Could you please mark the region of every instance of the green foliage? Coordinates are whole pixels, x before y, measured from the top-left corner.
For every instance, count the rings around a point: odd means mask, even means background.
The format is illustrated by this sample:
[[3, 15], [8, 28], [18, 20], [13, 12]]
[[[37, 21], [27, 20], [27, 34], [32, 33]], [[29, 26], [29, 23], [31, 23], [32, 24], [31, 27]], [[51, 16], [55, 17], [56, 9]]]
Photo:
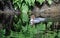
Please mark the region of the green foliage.
[[24, 3], [23, 2], [21, 9], [22, 12], [21, 17], [23, 22], [28, 22], [29, 18], [28, 20], [28, 6]]
[[49, 4], [52, 4], [52, 0], [47, 0]]
[[19, 8], [21, 8], [21, 4], [23, 0], [13, 0], [13, 5], [14, 3], [15, 10]]
[[50, 30], [50, 26], [52, 25], [52, 22], [48, 22], [47, 27], [48, 30]]
[[[29, 13], [28, 13], [31, 8], [28, 7], [30, 6], [34, 6], [35, 5], [35, 1], [38, 1], [41, 5], [44, 1], [45, 3], [45, 0], [13, 0], [13, 5], [14, 3], [15, 10], [18, 9], [22, 10], [21, 11], [21, 18], [23, 22], [23, 23], [28, 22], [29, 18], [28, 14], [29, 16]], [[50, 1], [47, 0], [49, 4], [53, 3], [52, 2], [52, 0], [48, 0]]]
[[53, 32], [52, 31], [52, 35], [51, 32], [49, 33], [44, 34], [47, 36], [44, 38], [55, 38], [56, 34], [57, 33]]
[[28, 4], [30, 7], [32, 5], [33, 7], [35, 0], [25, 0], [26, 4]]
[[52, 22], [48, 22], [47, 27], [49, 28], [52, 24]]
[[46, 1], [44, 0], [35, 0], [37, 1], [41, 4]]
[[38, 30], [44, 30], [42, 31], [46, 30], [46, 25], [42, 23], [37, 25]]
[[58, 37], [60, 38], [60, 30], [58, 33]]
[[4, 30], [0, 29], [0, 38], [4, 38], [5, 36], [4, 37], [5, 32], [5, 28]]
[[[59, 33], [57, 33], [53, 31], [48, 30], [47, 32], [46, 25], [44, 23], [36, 24], [38, 25], [33, 25], [33, 26], [29, 24], [29, 18], [30, 20], [29, 15], [29, 10], [31, 9], [30, 6], [34, 6], [35, 5], [35, 1], [39, 2], [41, 5], [44, 1], [45, 3], [45, 0], [13, 0], [13, 4], [16, 11], [18, 8], [21, 12], [20, 16], [19, 17], [15, 15], [14, 20], [14, 24], [13, 24], [15, 29], [17, 32], [11, 30], [11, 32], [10, 36], [4, 36], [5, 30], [0, 30], [0, 38], [53, 38], [58, 34], [58, 37], [60, 38], [60, 31]], [[47, 28], [51, 28], [50, 27], [52, 24], [52, 22], [48, 22], [47, 27]], [[50, 5], [52, 2], [52, 0], [47, 0]], [[19, 33], [18, 31], [19, 29]], [[45, 33], [46, 32], [48, 33]]]

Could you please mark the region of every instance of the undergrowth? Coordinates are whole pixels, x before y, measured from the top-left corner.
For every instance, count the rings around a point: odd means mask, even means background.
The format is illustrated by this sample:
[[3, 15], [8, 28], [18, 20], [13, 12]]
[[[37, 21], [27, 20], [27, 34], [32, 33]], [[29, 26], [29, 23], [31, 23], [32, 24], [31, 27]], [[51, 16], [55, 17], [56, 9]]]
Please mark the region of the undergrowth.
[[[13, 4], [16, 11], [18, 8], [21, 12], [21, 16], [20, 14], [19, 19], [15, 14], [14, 22], [15, 20], [14, 25], [14, 27], [16, 31], [16, 32], [11, 30], [11, 32], [9, 36], [5, 36], [4, 33], [5, 35], [5, 30], [1, 29], [3, 30], [0, 30], [0, 38], [60, 38], [60, 31], [49, 31], [51, 30], [50, 26], [52, 25], [52, 22], [48, 22], [47, 25], [42, 22], [42, 23], [31, 26], [29, 22], [29, 18], [30, 20], [29, 15], [30, 15], [29, 11], [31, 11], [31, 10], [30, 6], [34, 6], [35, 5], [35, 1], [39, 2], [40, 4], [40, 5], [44, 2], [46, 1], [44, 0], [13, 0]], [[52, 2], [52, 0], [47, 0], [50, 5]], [[18, 33], [18, 31], [19, 31], [19, 32]]]

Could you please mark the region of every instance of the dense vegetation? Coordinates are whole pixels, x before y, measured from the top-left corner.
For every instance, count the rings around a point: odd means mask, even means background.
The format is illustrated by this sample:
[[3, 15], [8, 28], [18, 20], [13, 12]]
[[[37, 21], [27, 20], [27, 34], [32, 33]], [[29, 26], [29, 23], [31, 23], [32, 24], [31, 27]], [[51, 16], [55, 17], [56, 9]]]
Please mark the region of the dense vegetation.
[[[37, 24], [32, 26], [30, 23], [30, 17], [31, 13], [30, 12], [36, 4], [37, 3], [39, 4], [36, 6], [42, 6], [46, 1], [47, 3], [45, 4], [51, 5], [52, 4], [52, 0], [12, 0], [12, 2], [14, 10], [19, 10], [20, 14], [18, 17], [18, 15], [14, 15], [14, 19], [12, 27], [13, 25], [13, 27], [10, 31], [6, 31], [5, 27], [4, 29], [0, 29], [0, 38], [60, 38], [60, 30], [55, 30], [57, 29], [50, 28], [53, 22], [47, 22], [47, 24], [43, 22]], [[53, 29], [52, 31], [50, 30]], [[6, 1], [7, 1], [8, 0], [6, 0]], [[6, 25], [5, 26], [6, 28]], [[9, 29], [9, 28], [8, 27], [8, 29]]]

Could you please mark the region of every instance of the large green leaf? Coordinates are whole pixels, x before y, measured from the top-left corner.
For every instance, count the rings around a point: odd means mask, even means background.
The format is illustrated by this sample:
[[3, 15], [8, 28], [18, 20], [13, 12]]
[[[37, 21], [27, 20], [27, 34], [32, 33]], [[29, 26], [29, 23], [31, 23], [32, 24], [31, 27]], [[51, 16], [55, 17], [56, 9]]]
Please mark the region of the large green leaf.
[[37, 30], [34, 25], [33, 27], [29, 25], [28, 27], [28, 31], [33, 34], [36, 34], [37, 32]]
[[30, 5], [28, 6], [34, 5], [35, 1], [36, 0], [25, 0], [26, 4]]
[[48, 22], [47, 27], [47, 28], [51, 28], [50, 27], [52, 24], [52, 22]]
[[29, 0], [25, 0], [26, 4], [27, 4], [31, 5], [31, 1]]
[[16, 4], [17, 4], [19, 8], [21, 7], [21, 3], [17, 2]]
[[28, 22], [28, 15], [26, 13], [22, 13], [22, 17], [21, 15], [23, 23], [26, 22]]
[[0, 29], [0, 38], [4, 38], [5, 36], [4, 37], [5, 32], [5, 29], [3, 30], [4, 29]]
[[47, 0], [49, 4], [52, 4], [52, 0]]
[[31, 5], [33, 6], [35, 2], [35, 0], [31, 0]]
[[60, 38], [60, 30], [58, 33], [58, 37]]
[[16, 2], [20, 3], [18, 2], [22, 3], [23, 0], [13, 0], [13, 4], [18, 3]]
[[21, 17], [23, 22], [28, 22], [29, 18], [28, 20], [28, 13], [27, 15], [28, 11], [28, 6], [26, 4], [22, 4], [21, 10], [22, 12]]
[[41, 4], [46, 0], [35, 0], [37, 1]]
[[45, 36], [45, 38], [55, 38], [56, 34], [56, 32], [53, 32], [51, 35], [51, 31], [50, 33], [46, 33]]
[[26, 32], [27, 30], [27, 25], [24, 27], [23, 25], [22, 28], [23, 32]]
[[46, 28], [45, 24], [41, 23], [42, 24], [38, 24], [37, 27], [38, 30], [46, 30]]
[[18, 2], [20, 0], [13, 0], [13, 4]]

